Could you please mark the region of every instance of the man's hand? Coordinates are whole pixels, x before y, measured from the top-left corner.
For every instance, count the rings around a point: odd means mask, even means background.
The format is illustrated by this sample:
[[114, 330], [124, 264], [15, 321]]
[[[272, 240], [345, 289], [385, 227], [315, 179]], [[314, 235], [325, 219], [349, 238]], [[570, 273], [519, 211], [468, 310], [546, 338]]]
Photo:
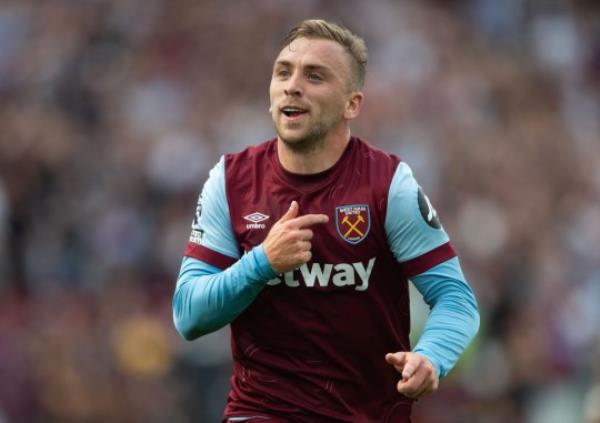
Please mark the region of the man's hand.
[[425, 357], [417, 353], [409, 352], [386, 353], [385, 359], [388, 364], [393, 365], [402, 376], [397, 385], [398, 392], [410, 398], [417, 399], [436, 391], [439, 385], [439, 378], [435, 369], [430, 361]]
[[265, 253], [273, 269], [280, 274], [297, 268], [310, 260], [312, 256], [311, 249], [312, 246], [310, 241], [313, 236], [313, 231], [307, 228], [316, 224], [329, 222], [328, 216], [324, 214], [310, 214], [298, 216], [299, 205], [296, 201], [292, 201], [289, 209], [272, 227], [263, 243]]

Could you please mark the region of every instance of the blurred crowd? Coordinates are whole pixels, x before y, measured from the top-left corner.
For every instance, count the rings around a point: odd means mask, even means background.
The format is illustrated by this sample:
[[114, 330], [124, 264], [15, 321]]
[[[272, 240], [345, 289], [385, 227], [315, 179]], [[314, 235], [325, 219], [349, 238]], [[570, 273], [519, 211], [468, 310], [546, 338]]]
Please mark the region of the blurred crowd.
[[[595, 1], [478, 0], [452, 1], [331, 0], [230, 2], [178, 0], [3, 0], [0, 4], [0, 422], [218, 422], [228, 389], [230, 362], [227, 328], [189, 344], [178, 337], [171, 323], [171, 297], [198, 195], [208, 172], [220, 155], [274, 137], [268, 110], [268, 90], [272, 61], [287, 30], [304, 18], [320, 17], [344, 23], [366, 38], [370, 54], [363, 112], [353, 128], [354, 134], [402, 157], [411, 167], [440, 214], [480, 303], [482, 326], [479, 336], [436, 395], [416, 403], [414, 420], [421, 423], [460, 422], [600, 423], [600, 5]], [[427, 312], [417, 295], [413, 295], [415, 340]]]

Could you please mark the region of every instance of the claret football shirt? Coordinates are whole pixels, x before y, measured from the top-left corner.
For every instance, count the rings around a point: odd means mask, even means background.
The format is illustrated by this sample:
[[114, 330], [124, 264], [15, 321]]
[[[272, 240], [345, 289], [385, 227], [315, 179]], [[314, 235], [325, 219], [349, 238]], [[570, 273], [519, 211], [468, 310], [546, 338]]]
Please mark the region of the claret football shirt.
[[[276, 139], [223, 157], [211, 172], [201, 194], [184, 260], [199, 262], [218, 271], [227, 269], [247, 254], [256, 254], [258, 261], [266, 259], [260, 247], [271, 227], [288, 209], [293, 199], [299, 203], [299, 214], [320, 213], [329, 215], [329, 223], [313, 226], [312, 260], [295, 270], [276, 275], [272, 270], [252, 273], [253, 299], [247, 307], [234, 313], [235, 318], [230, 322], [233, 372], [225, 417], [273, 415], [299, 422], [397, 422], [409, 417], [411, 401], [395, 391], [399, 375], [383, 358], [387, 352], [410, 351], [409, 338], [410, 322], [408, 280], [444, 263], [456, 261], [455, 253], [432, 205], [415, 180], [409, 167], [394, 155], [386, 154], [354, 136], [334, 167], [318, 174], [300, 175], [287, 172], [278, 161]], [[245, 278], [240, 276], [235, 282], [244, 291]], [[219, 304], [220, 310], [227, 314], [227, 304]]]

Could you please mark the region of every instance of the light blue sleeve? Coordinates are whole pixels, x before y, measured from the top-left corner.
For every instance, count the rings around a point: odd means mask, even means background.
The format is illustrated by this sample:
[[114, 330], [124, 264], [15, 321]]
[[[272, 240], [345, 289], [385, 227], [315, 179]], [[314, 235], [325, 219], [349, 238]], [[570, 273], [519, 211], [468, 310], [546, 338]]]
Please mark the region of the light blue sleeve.
[[391, 250], [397, 261], [404, 262], [420, 256], [448, 242], [448, 236], [439, 222], [436, 212], [416, 181], [409, 166], [402, 161], [398, 166], [392, 180], [389, 190], [386, 216], [384, 226]]
[[456, 363], [479, 329], [480, 319], [477, 303], [473, 292], [466, 281], [461, 269], [458, 258], [456, 257], [436, 266], [421, 274], [411, 278], [412, 282], [423, 296], [425, 301], [431, 309], [422, 334], [413, 351], [427, 357], [435, 367], [440, 377], [446, 376]]
[[217, 330], [229, 323], [251, 304], [269, 280], [276, 276], [265, 254], [262, 244], [254, 248], [235, 263], [224, 271], [194, 258], [184, 257], [173, 299], [173, 318], [176, 329], [186, 340], [192, 340], [206, 334]]
[[233, 320], [253, 301], [264, 286], [275, 274], [264, 252], [262, 245], [256, 247], [240, 258], [239, 248], [233, 232], [225, 188], [225, 172], [223, 156], [211, 171], [200, 195], [192, 227], [190, 241], [238, 261], [223, 271], [215, 266], [192, 257], [184, 257], [178, 278], [173, 299], [173, 318], [176, 329], [188, 341], [219, 329]]
[[[456, 256], [410, 278], [430, 308], [430, 313], [421, 336], [413, 351], [425, 356], [432, 362], [440, 377], [446, 377], [479, 329], [479, 313], [475, 297], [464, 276]], [[401, 263], [420, 257], [448, 242], [449, 238], [439, 221], [437, 213], [413, 176], [408, 164], [400, 163], [393, 177], [389, 192], [387, 213], [384, 226], [390, 247], [397, 261]]]
[[196, 211], [192, 225], [192, 230], [190, 241], [203, 246], [209, 249], [232, 258], [236, 259], [240, 257], [240, 252], [233, 231], [226, 194], [224, 156], [219, 161], [211, 170], [208, 178], [204, 185], [198, 200]]

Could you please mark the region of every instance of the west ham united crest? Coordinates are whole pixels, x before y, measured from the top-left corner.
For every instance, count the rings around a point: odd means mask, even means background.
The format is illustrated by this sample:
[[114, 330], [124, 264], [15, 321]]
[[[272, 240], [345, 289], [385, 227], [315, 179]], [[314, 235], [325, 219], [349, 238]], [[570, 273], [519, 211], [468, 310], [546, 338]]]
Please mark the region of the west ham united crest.
[[339, 234], [344, 240], [351, 244], [357, 244], [364, 240], [369, 232], [371, 224], [369, 208], [368, 204], [353, 204], [353, 205], [336, 206], [336, 227]]

